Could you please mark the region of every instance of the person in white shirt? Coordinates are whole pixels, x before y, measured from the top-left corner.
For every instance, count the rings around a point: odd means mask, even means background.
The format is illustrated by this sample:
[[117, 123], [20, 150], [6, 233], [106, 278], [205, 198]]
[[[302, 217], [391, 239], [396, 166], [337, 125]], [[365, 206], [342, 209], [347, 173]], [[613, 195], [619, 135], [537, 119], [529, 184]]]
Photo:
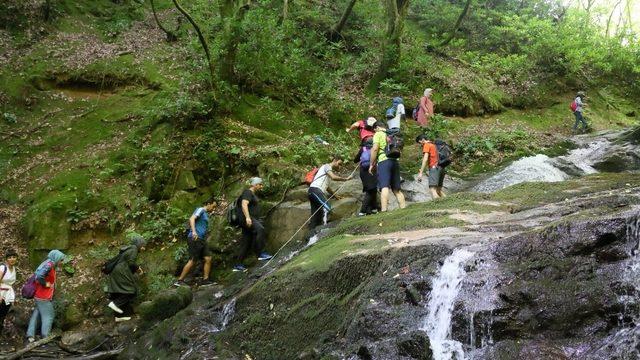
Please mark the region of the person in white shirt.
[[18, 256], [14, 250], [8, 250], [5, 256], [5, 263], [0, 264], [0, 334], [2, 334], [3, 326], [5, 318], [8, 313], [11, 306], [15, 300], [15, 293], [13, 287], [12, 287], [16, 280], [16, 270], [15, 266]]
[[395, 97], [392, 101], [392, 107], [388, 109], [387, 118], [387, 126], [389, 130], [397, 129], [398, 131], [400, 130], [401, 120], [405, 119], [406, 115], [405, 108], [403, 103], [403, 99], [400, 97]]
[[308, 192], [308, 196], [311, 207], [311, 218], [309, 224], [310, 230], [313, 230], [317, 225], [326, 224], [328, 212], [329, 212], [331, 208], [325, 194], [328, 193], [333, 195], [334, 193], [332, 189], [328, 187], [329, 179], [336, 181], [346, 181], [351, 179], [353, 177], [342, 177], [335, 174], [333, 170], [338, 170], [342, 163], [342, 158], [338, 155], [334, 155], [331, 162], [320, 167], [314, 177], [314, 179], [311, 183]]
[[582, 130], [583, 132], [587, 130], [588, 126], [586, 121], [582, 114], [583, 106], [585, 106], [584, 100], [585, 94], [581, 91], [577, 93], [575, 100], [576, 106], [576, 110], [574, 111], [574, 115], [576, 119], [573, 128], [574, 133], [577, 131], [580, 124], [582, 125]]

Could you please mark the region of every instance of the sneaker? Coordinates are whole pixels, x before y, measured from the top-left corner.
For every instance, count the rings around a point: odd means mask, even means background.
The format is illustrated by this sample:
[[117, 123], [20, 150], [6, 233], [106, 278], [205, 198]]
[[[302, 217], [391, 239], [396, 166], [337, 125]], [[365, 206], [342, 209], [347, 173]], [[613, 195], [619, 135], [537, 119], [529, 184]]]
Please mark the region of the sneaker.
[[117, 317], [115, 318], [115, 322], [122, 322], [131, 320], [131, 319], [130, 315], [129, 317]]
[[35, 342], [35, 338], [33, 337], [29, 337], [27, 340], [27, 341], [29, 344]]
[[367, 214], [363, 212], [360, 212], [356, 215], [359, 217], [366, 216]]
[[200, 281], [199, 286], [205, 286], [216, 285], [217, 283], [212, 281], [209, 279], [204, 279]]
[[181, 280], [176, 280], [178, 281], [174, 282], [173, 286], [178, 287], [184, 286], [188, 286], [188, 285], [185, 281]]
[[258, 254], [258, 260], [268, 260], [274, 257], [266, 252], [262, 252], [259, 256]]
[[236, 264], [233, 268], [232, 272], [246, 272], [247, 270], [247, 269], [244, 265], [240, 264]]
[[114, 302], [110, 302], [107, 306], [111, 309], [117, 313], [122, 314], [123, 312], [124, 311], [117, 306], [116, 306]]

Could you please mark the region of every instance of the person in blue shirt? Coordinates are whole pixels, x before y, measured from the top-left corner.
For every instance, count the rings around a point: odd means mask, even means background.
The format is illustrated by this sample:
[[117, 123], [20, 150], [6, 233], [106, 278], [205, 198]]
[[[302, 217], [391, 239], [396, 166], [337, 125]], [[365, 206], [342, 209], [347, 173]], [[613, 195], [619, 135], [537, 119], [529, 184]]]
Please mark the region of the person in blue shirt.
[[203, 279], [202, 285], [213, 284], [209, 279], [212, 258], [210, 250], [208, 246], [206, 238], [209, 220], [209, 213], [213, 212], [215, 205], [214, 203], [208, 203], [202, 207], [196, 208], [189, 220], [189, 229], [187, 233], [187, 239], [189, 258], [182, 271], [177, 282], [173, 285], [178, 286], [186, 285], [184, 280], [191, 270], [196, 260], [204, 260]]

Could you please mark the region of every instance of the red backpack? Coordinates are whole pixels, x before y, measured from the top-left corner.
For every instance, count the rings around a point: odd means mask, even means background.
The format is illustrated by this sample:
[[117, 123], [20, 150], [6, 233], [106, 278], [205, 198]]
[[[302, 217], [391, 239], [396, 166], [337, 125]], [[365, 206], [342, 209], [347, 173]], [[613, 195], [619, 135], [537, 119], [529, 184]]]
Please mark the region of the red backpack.
[[570, 105], [570, 108], [572, 112], [575, 112], [577, 108], [577, 104], [575, 100], [573, 100]]

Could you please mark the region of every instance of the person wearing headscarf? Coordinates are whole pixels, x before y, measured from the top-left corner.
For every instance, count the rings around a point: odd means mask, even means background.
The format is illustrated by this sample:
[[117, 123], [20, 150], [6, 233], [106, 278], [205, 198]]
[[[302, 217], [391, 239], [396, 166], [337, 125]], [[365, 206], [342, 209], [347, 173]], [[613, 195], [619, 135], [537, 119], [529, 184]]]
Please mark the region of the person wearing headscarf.
[[55, 314], [54, 308], [52, 300], [55, 292], [56, 272], [56, 267], [65, 259], [65, 254], [58, 250], [51, 250], [48, 254], [47, 258], [39, 265], [35, 272], [36, 287], [34, 298], [36, 306], [30, 319], [27, 331], [27, 337], [29, 342], [35, 341], [36, 327], [39, 321], [41, 325], [41, 336], [44, 338], [50, 334]]
[[418, 124], [422, 127], [426, 127], [429, 123], [429, 119], [434, 115], [434, 105], [431, 99], [432, 94], [434, 89], [428, 88], [424, 92], [423, 97], [421, 97], [419, 105], [419, 109], [417, 119]]
[[16, 252], [10, 249], [5, 253], [5, 262], [0, 265], [0, 334], [3, 334], [3, 326], [5, 318], [15, 300], [15, 293], [12, 286], [16, 280], [16, 270], [15, 266], [18, 256]]
[[142, 270], [136, 262], [139, 251], [143, 250], [147, 242], [140, 236], [134, 236], [130, 244], [121, 247], [118, 261], [107, 279], [107, 292], [111, 301], [107, 306], [117, 313], [115, 321], [125, 321], [131, 319], [132, 310], [130, 304], [137, 294], [138, 290], [134, 273], [144, 274]]

